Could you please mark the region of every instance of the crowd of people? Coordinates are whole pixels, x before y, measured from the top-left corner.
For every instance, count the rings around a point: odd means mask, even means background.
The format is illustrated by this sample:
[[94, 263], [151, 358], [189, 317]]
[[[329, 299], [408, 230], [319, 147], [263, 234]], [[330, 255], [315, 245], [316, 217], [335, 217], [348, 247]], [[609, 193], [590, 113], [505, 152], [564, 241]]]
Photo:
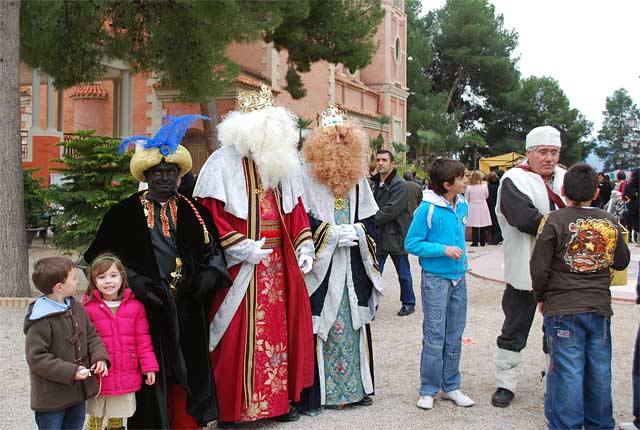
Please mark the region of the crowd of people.
[[[614, 190], [587, 165], [577, 164], [567, 171], [559, 166], [560, 132], [549, 126], [534, 128], [526, 138], [527, 161], [500, 176], [492, 172], [485, 183], [478, 171], [467, 177], [460, 161], [439, 159], [429, 165], [429, 181], [418, 181], [413, 174], [398, 175], [393, 154], [385, 149], [376, 153], [376, 175], [368, 178], [369, 142], [364, 128], [331, 106], [299, 152], [295, 118], [265, 90], [239, 94], [239, 107], [217, 126], [222, 147], [211, 155], [189, 188], [192, 159], [181, 143], [188, 127], [203, 116], [170, 117], [154, 137], [136, 136], [123, 139], [122, 148], [137, 147], [130, 164], [131, 175], [149, 186], [108, 210], [93, 242], [85, 254], [89, 286], [81, 302], [74, 299], [78, 283], [74, 263], [65, 257], [43, 258], [34, 265], [33, 282], [43, 295], [31, 304], [25, 318], [26, 355], [31, 377], [31, 405], [39, 429], [82, 429], [86, 419], [89, 430], [129, 428], [154, 429], [202, 428], [214, 420], [220, 429], [258, 420], [296, 421], [301, 413], [315, 417], [324, 408], [371, 407], [375, 388], [371, 326], [379, 307], [385, 263], [389, 255], [398, 273], [401, 306], [397, 316], [406, 317], [417, 310], [408, 254], [417, 255], [421, 269], [422, 346], [417, 407], [430, 411], [439, 397], [469, 408], [475, 402], [462, 391], [460, 364], [467, 309], [465, 228], [472, 227], [472, 246], [504, 243], [506, 284], [502, 304], [505, 319], [497, 342], [495, 407], [508, 407], [515, 398], [520, 354], [526, 343], [537, 307], [543, 312], [549, 362], [545, 412], [550, 429], [614, 428], [611, 401], [611, 360], [609, 270], [626, 268], [630, 257], [615, 215], [604, 210], [617, 193], [633, 192], [633, 177], [624, 191]], [[638, 347], [636, 343], [634, 393], [637, 397]], [[636, 429], [640, 426], [635, 397]]]

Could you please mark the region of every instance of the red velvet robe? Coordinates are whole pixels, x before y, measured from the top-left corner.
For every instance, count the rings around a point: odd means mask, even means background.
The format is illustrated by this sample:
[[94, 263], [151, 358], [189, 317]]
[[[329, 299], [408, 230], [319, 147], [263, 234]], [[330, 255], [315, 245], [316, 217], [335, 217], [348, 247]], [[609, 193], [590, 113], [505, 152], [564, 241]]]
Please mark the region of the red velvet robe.
[[[295, 250], [298, 244], [307, 239], [311, 239], [308, 218], [301, 199], [298, 199], [298, 203], [291, 213], [284, 215], [280, 209], [282, 227], [287, 316], [288, 362], [288, 394], [291, 401], [298, 402], [303, 389], [313, 385], [314, 373], [314, 348], [312, 319], [309, 299], [303, 275], [299, 268]], [[255, 323], [255, 316], [247, 315], [246, 294], [225, 333], [211, 355], [216, 382], [220, 415], [219, 421], [240, 421], [245, 398], [244, 391], [245, 380], [244, 361], [248, 324]], [[221, 201], [210, 198], [201, 198], [199, 202], [209, 209], [219, 232], [221, 247], [228, 248], [249, 237], [248, 222], [224, 211], [224, 205]], [[230, 289], [225, 289], [216, 293], [212, 311], [213, 317]], [[241, 264], [228, 268], [231, 276], [234, 280], [239, 271]], [[247, 195], [252, 199], [255, 194], [252, 189]], [[249, 213], [256, 215], [250, 208]]]

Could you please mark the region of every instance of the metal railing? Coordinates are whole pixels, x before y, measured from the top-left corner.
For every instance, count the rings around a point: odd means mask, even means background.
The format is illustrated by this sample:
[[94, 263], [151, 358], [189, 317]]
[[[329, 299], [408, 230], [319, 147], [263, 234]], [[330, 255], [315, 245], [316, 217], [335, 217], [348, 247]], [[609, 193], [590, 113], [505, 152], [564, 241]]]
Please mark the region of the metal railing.
[[28, 141], [28, 131], [26, 130], [22, 130], [20, 131], [21, 135], [21, 154], [22, 160], [26, 160], [27, 159], [29, 154]]

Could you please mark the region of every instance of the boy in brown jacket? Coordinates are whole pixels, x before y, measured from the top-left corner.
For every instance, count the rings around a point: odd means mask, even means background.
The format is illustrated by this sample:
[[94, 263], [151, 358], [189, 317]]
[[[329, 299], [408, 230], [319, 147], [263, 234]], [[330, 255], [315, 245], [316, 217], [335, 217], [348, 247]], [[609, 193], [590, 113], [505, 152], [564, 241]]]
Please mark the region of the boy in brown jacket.
[[98, 385], [92, 373], [101, 377], [107, 375], [107, 353], [103, 343], [81, 304], [72, 297], [76, 290], [78, 281], [74, 264], [70, 259], [63, 257], [52, 257], [39, 260], [35, 265], [32, 279], [35, 285], [44, 295], [30, 305], [25, 319], [24, 330], [26, 337], [26, 358], [30, 369], [31, 389], [31, 407], [35, 412], [35, 419], [39, 429], [82, 429], [85, 418], [85, 400], [96, 395], [98, 391]]
[[551, 357], [545, 400], [545, 412], [550, 430], [591, 428], [596, 429], [613, 429], [615, 425], [612, 413], [611, 382], [611, 319], [610, 269], [622, 270], [629, 264], [630, 253], [615, 219], [605, 211], [589, 206], [598, 196], [598, 178], [594, 169], [585, 164], [575, 164], [564, 175], [562, 192], [569, 206], [549, 213], [540, 227], [530, 262], [530, 270], [535, 296], [544, 315], [544, 326]]

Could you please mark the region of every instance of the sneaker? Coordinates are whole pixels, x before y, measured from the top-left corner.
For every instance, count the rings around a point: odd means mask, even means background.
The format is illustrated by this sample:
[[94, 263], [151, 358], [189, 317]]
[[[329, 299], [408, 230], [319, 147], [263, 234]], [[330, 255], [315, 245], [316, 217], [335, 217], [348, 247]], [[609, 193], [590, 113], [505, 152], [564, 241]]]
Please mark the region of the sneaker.
[[422, 396], [421, 395], [417, 403], [417, 407], [423, 409], [429, 410], [433, 409], [434, 397], [426, 395]]
[[625, 423], [620, 423], [618, 426], [619, 429], [624, 430], [640, 430], [640, 427], [638, 427], [632, 422], [623, 422]]
[[442, 393], [442, 398], [447, 400], [451, 400], [455, 402], [458, 406], [465, 407], [470, 407], [474, 405], [474, 401], [460, 390], [452, 390], [454, 391], [446, 392]]
[[514, 393], [507, 389], [499, 387], [493, 395], [491, 400], [491, 404], [495, 407], [500, 407], [504, 408], [510, 405], [514, 398]]
[[415, 311], [415, 306], [413, 305], [403, 305], [396, 315], [401, 316], [407, 316], [413, 314]]

